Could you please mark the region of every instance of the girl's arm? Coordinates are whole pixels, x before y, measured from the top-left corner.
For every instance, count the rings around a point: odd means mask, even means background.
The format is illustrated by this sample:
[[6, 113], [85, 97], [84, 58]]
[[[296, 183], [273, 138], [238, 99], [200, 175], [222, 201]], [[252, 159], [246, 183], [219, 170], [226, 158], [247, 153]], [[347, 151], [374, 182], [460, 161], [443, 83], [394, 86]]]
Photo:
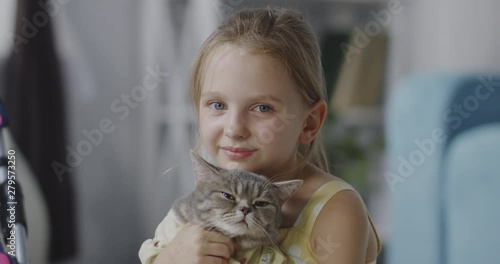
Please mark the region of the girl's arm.
[[370, 226], [364, 204], [362, 200], [356, 192], [350, 190], [342, 191], [335, 195], [325, 204], [317, 218], [311, 234], [311, 247], [315, 253], [318, 264], [334, 263], [343, 264], [365, 264], [369, 233]]

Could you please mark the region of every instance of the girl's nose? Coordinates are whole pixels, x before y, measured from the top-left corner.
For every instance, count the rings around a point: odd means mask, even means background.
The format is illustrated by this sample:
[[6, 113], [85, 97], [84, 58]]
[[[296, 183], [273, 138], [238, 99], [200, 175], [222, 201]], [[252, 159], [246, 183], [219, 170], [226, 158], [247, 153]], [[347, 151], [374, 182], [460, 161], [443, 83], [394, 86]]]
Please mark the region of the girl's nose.
[[226, 137], [237, 140], [240, 139], [245, 139], [249, 137], [249, 131], [247, 127], [245, 118], [241, 114], [235, 113], [231, 113], [226, 123], [225, 134]]

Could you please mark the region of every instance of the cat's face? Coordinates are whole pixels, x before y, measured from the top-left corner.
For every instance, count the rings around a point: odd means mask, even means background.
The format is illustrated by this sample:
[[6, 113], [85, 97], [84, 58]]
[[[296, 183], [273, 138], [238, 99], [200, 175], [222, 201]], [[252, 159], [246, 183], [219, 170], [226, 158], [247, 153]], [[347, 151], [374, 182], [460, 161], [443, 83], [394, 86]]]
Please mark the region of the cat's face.
[[213, 226], [225, 233], [233, 237], [242, 235], [265, 239], [270, 239], [267, 234], [276, 233], [281, 221], [281, 204], [302, 184], [302, 180], [297, 180], [273, 183], [263, 176], [248, 172], [239, 170], [227, 170], [216, 167], [206, 162], [195, 154], [193, 157], [194, 170], [197, 178], [196, 191], [206, 197], [199, 205], [198, 212], [202, 212], [202, 216], [209, 226]]

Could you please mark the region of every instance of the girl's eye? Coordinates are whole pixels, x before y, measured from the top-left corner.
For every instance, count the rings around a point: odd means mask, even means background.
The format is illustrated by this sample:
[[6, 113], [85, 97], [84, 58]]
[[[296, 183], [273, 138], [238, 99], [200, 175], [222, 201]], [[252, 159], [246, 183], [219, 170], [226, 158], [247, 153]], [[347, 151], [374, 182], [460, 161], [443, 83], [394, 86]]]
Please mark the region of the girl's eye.
[[258, 201], [253, 204], [258, 207], [263, 207], [268, 205], [270, 203], [263, 201]]
[[212, 109], [217, 110], [224, 110], [225, 107], [223, 103], [219, 102], [211, 102], [209, 105]]
[[233, 201], [236, 199], [231, 195], [227, 193], [223, 192], [220, 193], [226, 198]]
[[268, 105], [258, 105], [255, 109], [259, 112], [268, 112], [272, 110], [272, 108]]

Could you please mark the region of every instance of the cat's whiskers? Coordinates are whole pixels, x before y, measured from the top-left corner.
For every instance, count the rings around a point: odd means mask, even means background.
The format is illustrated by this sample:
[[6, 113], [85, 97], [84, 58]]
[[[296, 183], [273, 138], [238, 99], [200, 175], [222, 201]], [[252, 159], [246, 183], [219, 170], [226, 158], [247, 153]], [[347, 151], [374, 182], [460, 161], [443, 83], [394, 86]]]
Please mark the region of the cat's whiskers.
[[218, 231], [216, 226], [214, 224], [219, 220], [218, 217], [212, 217], [214, 218], [208, 219], [201, 225], [206, 231], [208, 231], [210, 232], [206, 232], [206, 237], [205, 241], [208, 241], [209, 239], [209, 237], [212, 233], [212, 231]]
[[238, 220], [238, 213], [236, 212], [230, 212], [225, 214], [221, 217], [224, 219], [229, 221], [231, 221], [226, 223], [230, 224], [234, 224], [241, 221], [245, 219], [245, 217], [242, 218], [244, 219]]
[[254, 223], [256, 228], [269, 240], [271, 244], [276, 245], [274, 246], [279, 247], [279, 238], [276, 238], [270, 235], [269, 236], [269, 231], [266, 227], [262, 222], [255, 218], [254, 219]]
[[237, 213], [235, 212], [233, 213], [228, 213], [224, 215], [222, 219], [224, 220], [228, 219], [226, 220], [230, 221], [225, 223], [232, 224], [237, 223]]
[[159, 178], [161, 178], [166, 174], [173, 169], [179, 165], [177, 164], [172, 166], [166, 170], [164, 170], [166, 171], [162, 173]]

